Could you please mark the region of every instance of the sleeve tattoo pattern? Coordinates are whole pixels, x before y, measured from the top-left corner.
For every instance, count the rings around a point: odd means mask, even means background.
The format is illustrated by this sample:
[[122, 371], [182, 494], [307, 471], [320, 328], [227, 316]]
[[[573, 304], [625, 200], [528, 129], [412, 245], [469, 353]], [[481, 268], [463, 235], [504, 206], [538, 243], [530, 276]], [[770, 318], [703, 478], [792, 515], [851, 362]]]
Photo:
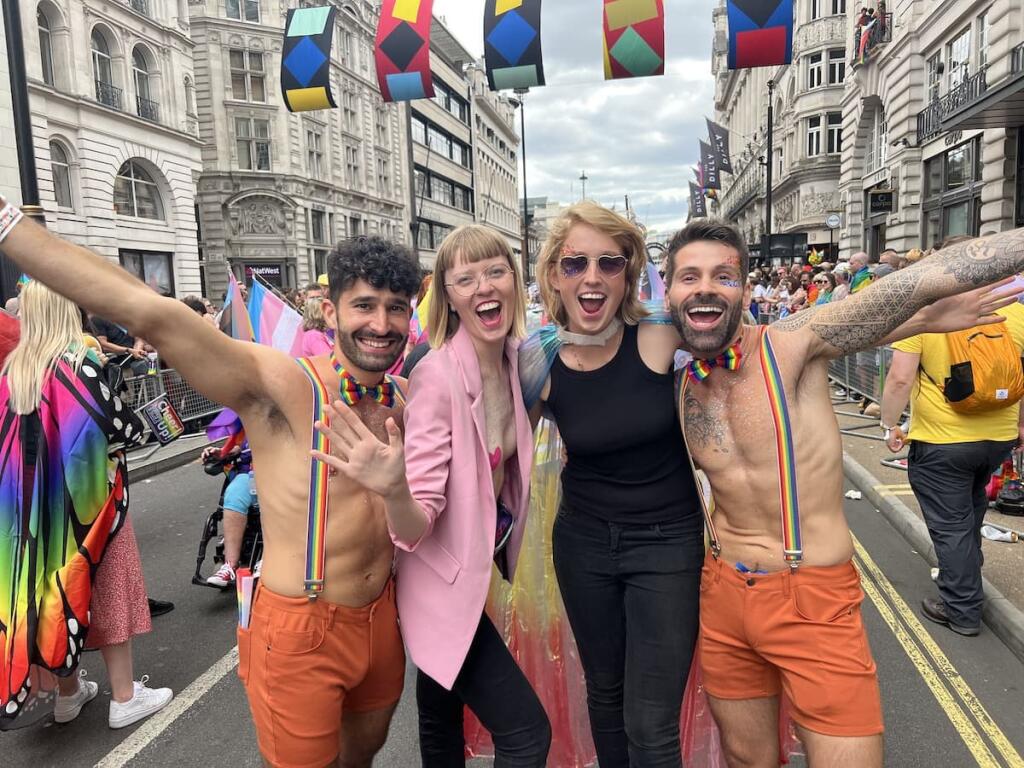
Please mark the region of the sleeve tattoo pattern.
[[1024, 228], [953, 245], [905, 269], [892, 273], [859, 293], [836, 302], [800, 312], [775, 324], [772, 328], [782, 332], [791, 332], [808, 325], [819, 338], [846, 354], [872, 347], [926, 306], [936, 300], [989, 284], [1024, 270]]

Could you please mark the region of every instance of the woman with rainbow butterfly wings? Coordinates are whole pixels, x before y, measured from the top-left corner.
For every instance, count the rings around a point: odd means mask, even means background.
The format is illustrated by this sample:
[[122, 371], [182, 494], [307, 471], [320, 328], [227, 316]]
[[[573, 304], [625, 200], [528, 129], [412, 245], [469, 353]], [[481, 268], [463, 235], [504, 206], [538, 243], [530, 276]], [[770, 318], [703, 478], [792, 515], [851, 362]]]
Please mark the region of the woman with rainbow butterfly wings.
[[[35, 282], [23, 289], [22, 340], [6, 361], [0, 377], [0, 578], [0, 723], [11, 723], [37, 692], [40, 668], [66, 678], [76, 670], [90, 625], [90, 605], [94, 576], [108, 544], [124, 524], [127, 507], [126, 472], [123, 449], [114, 445], [132, 443], [144, 435], [140, 421], [106, 386], [98, 359], [77, 339], [82, 333], [77, 307]], [[37, 322], [31, 322], [31, 306], [37, 306]]]

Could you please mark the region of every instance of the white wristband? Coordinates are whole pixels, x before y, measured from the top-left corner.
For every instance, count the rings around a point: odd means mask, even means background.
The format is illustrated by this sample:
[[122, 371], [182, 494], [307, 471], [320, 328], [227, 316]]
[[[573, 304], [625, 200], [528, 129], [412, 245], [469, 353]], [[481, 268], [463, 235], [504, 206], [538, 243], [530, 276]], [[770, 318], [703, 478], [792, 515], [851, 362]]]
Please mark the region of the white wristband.
[[18, 222], [23, 218], [23, 211], [7, 202], [4, 198], [0, 197], [0, 243], [2, 243], [7, 236]]

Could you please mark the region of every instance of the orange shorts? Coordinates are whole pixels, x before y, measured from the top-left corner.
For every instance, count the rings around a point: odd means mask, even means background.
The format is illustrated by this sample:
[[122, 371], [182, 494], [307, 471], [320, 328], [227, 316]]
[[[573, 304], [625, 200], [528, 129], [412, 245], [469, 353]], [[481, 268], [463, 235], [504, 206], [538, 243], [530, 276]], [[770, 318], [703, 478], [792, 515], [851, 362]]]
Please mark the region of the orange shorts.
[[864, 596], [853, 562], [827, 567], [801, 566], [794, 575], [789, 570], [762, 575], [739, 573], [734, 565], [708, 555], [702, 570], [699, 654], [706, 691], [717, 698], [735, 700], [777, 696], [782, 690], [792, 703], [794, 721], [811, 731], [834, 736], [867, 736], [884, 732], [878, 681], [859, 608]]
[[376, 601], [356, 609], [316, 599], [282, 597], [258, 585], [248, 629], [238, 629], [239, 675], [246, 689], [262, 755], [269, 765], [282, 768], [292, 766], [304, 768], [332, 764], [339, 752], [340, 732], [344, 713], [377, 710], [397, 704], [404, 686], [405, 655], [398, 627], [394, 582], [392, 578]]

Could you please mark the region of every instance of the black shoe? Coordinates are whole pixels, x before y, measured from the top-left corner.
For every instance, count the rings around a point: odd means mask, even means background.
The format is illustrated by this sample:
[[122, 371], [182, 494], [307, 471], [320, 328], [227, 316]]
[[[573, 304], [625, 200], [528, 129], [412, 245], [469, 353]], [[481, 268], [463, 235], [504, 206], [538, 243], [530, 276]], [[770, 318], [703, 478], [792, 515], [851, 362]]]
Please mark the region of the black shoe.
[[151, 598], [147, 598], [151, 617], [157, 617], [171, 612], [175, 607], [173, 602], [157, 600]]
[[977, 636], [980, 632], [980, 627], [967, 627], [955, 624], [950, 621], [947, 614], [945, 605], [942, 601], [931, 598], [926, 598], [922, 600], [922, 612], [925, 617], [933, 622], [947, 627], [954, 632], [961, 635], [970, 637]]

